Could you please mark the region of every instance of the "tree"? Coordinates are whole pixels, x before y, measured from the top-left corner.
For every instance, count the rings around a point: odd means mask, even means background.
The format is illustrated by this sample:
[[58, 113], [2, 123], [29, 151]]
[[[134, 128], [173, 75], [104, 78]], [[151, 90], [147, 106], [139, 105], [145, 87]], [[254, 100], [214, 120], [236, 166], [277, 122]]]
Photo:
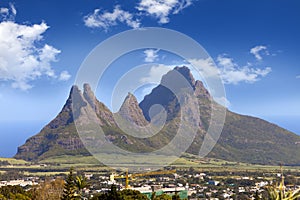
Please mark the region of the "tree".
[[100, 194], [95, 197], [92, 198], [92, 200], [138, 200], [148, 200], [147, 196], [139, 192], [139, 191], [127, 189], [121, 191], [117, 191], [117, 188], [114, 184], [113, 186], [112, 184], [111, 189], [108, 193], [104, 193]]
[[162, 194], [160, 195], [155, 197], [154, 200], [172, 200], [172, 197], [166, 194]]
[[112, 185], [111, 188], [111, 189], [107, 196], [109, 197], [106, 199], [117, 200], [121, 200], [122, 199], [120, 194], [117, 192], [117, 188], [116, 185]]
[[124, 200], [124, 199], [120, 197], [122, 196], [118, 193], [117, 188], [115, 185], [111, 185], [111, 190], [107, 193], [103, 193], [96, 196], [91, 199], [94, 200]]
[[278, 186], [280, 187], [272, 186], [268, 187], [267, 189], [268, 197], [263, 199], [267, 200], [298, 200], [296, 199], [300, 198], [300, 189], [287, 191], [286, 193], [284, 190], [284, 184], [282, 183]]
[[156, 192], [153, 191], [155, 189], [152, 189], [153, 192], [152, 191], [151, 199], [151, 200], [155, 200], [157, 196], [156, 197]]
[[5, 199], [14, 200], [30, 200], [29, 193], [24, 190], [21, 186], [2, 186], [4, 187], [0, 187], [0, 199], [7, 200]]
[[260, 197], [259, 193], [257, 189], [254, 196], [254, 200], [261, 200], [261, 195]]
[[180, 200], [180, 196], [176, 193], [176, 194], [172, 196], [172, 200]]
[[58, 178], [54, 180], [55, 181], [45, 179], [45, 181], [41, 183], [37, 186], [35, 186], [30, 190], [32, 198], [34, 199], [43, 200], [57, 200], [62, 198], [64, 187], [64, 180]]
[[125, 189], [125, 190], [120, 191], [121, 199], [128, 200], [137, 200], [135, 199], [142, 200], [148, 200], [148, 197], [140, 192], [136, 190]]
[[7, 200], [7, 199], [4, 195], [0, 194], [0, 199], [3, 200]]
[[80, 176], [76, 176], [75, 181], [74, 179], [75, 186], [79, 195], [80, 195], [80, 198], [84, 197], [83, 196], [82, 192], [84, 188], [86, 188], [88, 185], [87, 179], [84, 177], [83, 178], [80, 174]]
[[71, 168], [64, 185], [64, 189], [63, 193], [62, 200], [75, 200], [76, 198], [76, 189], [74, 181], [73, 170], [73, 168]]

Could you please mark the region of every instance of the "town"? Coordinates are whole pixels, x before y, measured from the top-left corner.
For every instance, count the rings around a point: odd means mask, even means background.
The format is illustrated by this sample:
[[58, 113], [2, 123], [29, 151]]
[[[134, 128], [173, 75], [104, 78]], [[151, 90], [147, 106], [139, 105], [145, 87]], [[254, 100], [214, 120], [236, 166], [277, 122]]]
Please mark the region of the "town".
[[178, 197], [178, 199], [221, 199], [263, 199], [267, 194], [269, 187], [280, 188], [281, 183], [284, 191], [299, 191], [300, 187], [300, 172], [299, 168], [291, 169], [280, 168], [280, 166], [267, 169], [238, 170], [233, 166], [225, 166], [217, 168], [189, 167], [169, 167], [156, 171], [149, 170], [144, 172], [133, 172], [125, 170], [121, 171], [102, 167], [98, 169], [83, 171], [82, 168], [74, 168], [62, 170], [55, 172], [52, 167], [45, 164], [27, 167], [36, 170], [35, 176], [22, 170], [12, 170], [17, 166], [10, 165], [6, 165], [2, 162], [0, 173], [0, 199], [22, 199], [15, 197], [7, 198], [5, 192], [19, 191], [25, 195], [34, 192], [40, 192], [43, 198], [27, 198], [30, 199], [62, 199], [71, 172], [74, 181], [80, 180], [81, 186], [75, 193], [81, 197], [78, 199], [98, 199], [99, 195], [109, 193], [112, 187], [115, 187], [117, 191], [122, 191], [127, 189], [136, 191], [149, 199], [154, 199], [153, 195], [158, 197], [164, 195], [166, 199], [171, 198]]

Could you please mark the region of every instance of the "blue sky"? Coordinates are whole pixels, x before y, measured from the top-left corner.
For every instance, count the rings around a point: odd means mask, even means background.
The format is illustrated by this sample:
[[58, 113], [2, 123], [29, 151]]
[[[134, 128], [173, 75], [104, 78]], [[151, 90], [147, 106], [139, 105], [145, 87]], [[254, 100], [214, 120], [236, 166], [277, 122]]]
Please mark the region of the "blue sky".
[[[24, 142], [27, 137], [34, 134], [58, 114], [66, 99], [70, 88], [74, 82], [78, 69], [85, 58], [94, 47], [106, 39], [118, 33], [135, 28], [150, 27], [161, 27], [175, 30], [187, 35], [195, 40], [203, 46], [217, 65], [220, 71], [225, 87], [229, 109], [239, 113], [260, 117], [271, 121], [293, 131], [300, 133], [300, 128], [297, 123], [300, 119], [300, 56], [300, 25], [300, 2], [296, 0], [270, 0], [254, 1], [226, 0], [222, 1], [214, 0], [131, 0], [127, 1], [99, 0], [55, 1], [35, 1], [31, 0], [23, 1], [19, 0], [9, 1], [0, 1], [0, 133], [1, 137], [0, 148], [0, 156], [11, 156], [16, 151], [16, 147]], [[130, 53], [114, 63], [96, 92], [99, 99], [109, 106], [110, 100], [110, 86], [132, 66], [140, 64], [150, 64], [154, 62], [166, 66], [174, 66], [183, 62], [180, 58], [163, 51], [155, 49], [146, 49]], [[165, 69], [156, 67], [155, 75], [164, 73]], [[141, 98], [143, 87], [137, 94]], [[24, 127], [24, 133], [20, 127]]]

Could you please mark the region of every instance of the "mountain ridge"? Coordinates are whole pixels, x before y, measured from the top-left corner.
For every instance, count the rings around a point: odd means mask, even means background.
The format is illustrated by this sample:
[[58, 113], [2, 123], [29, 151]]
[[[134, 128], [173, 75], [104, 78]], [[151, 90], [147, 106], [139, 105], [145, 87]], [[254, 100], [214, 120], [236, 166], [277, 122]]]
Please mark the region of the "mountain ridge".
[[[179, 101], [171, 90], [165, 86], [169, 86], [179, 93], [188, 91], [192, 93], [196, 96], [199, 106], [199, 110], [200, 116], [192, 116], [192, 118], [197, 118], [198, 128], [196, 136], [187, 152], [197, 155], [202, 144], [208, 128], [211, 115], [211, 103], [215, 103], [214, 102], [208, 91], [200, 80], [195, 80], [187, 67], [176, 67], [163, 76], [160, 84], [151, 91], [139, 104], [133, 94], [128, 94], [118, 112], [113, 114], [102, 102], [98, 101], [88, 84], [83, 84], [83, 92], [76, 86], [72, 87], [68, 98], [60, 113], [36, 135], [28, 139], [25, 144], [19, 147], [15, 158], [19, 158], [27, 160], [41, 160], [52, 156], [61, 155], [76, 155], [74, 154], [86, 155], [90, 154], [85, 147], [79, 137], [75, 126], [74, 119], [80, 118], [81, 121], [92, 120], [84, 113], [94, 111], [96, 115], [93, 120], [101, 126], [105, 132], [105, 139], [127, 150], [137, 152], [152, 151], [165, 145], [173, 138], [180, 123], [180, 117], [181, 117]], [[300, 137], [278, 126], [261, 119], [249, 116], [237, 114], [227, 110], [225, 124], [221, 135], [218, 142], [208, 156], [214, 158], [218, 158], [231, 161], [245, 162], [259, 164], [277, 164], [282, 163], [292, 165], [300, 165]], [[148, 138], [135, 138], [123, 132], [118, 126], [118, 121], [115, 120], [116, 114], [124, 119], [138, 126], [146, 126], [149, 122], [157, 117], [158, 121], [163, 117], [163, 107], [166, 112], [166, 123], [158, 134]], [[181, 78], [186, 79], [178, 87], [178, 81], [173, 81]], [[156, 104], [162, 105], [159, 109], [149, 109]], [[71, 98], [78, 99], [75, 106]], [[188, 98], [188, 93], [183, 97]]]

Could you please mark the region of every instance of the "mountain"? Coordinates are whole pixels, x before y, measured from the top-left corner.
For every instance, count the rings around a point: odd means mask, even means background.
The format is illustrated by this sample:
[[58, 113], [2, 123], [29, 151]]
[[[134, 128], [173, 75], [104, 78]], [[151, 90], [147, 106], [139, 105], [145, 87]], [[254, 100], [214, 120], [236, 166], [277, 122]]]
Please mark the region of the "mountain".
[[[134, 152], [150, 152], [163, 147], [173, 139], [182, 124], [188, 128], [196, 127], [196, 135], [186, 152], [198, 155], [208, 130], [213, 111], [217, 112], [225, 109], [225, 108], [215, 102], [201, 81], [195, 80], [187, 67], [176, 67], [162, 77], [161, 83], [150, 92], [139, 104], [133, 94], [129, 93], [117, 113], [113, 113], [102, 103], [98, 101], [88, 84], [84, 84], [83, 92], [76, 86], [72, 87], [68, 98], [60, 113], [36, 135], [28, 139], [25, 144], [19, 147], [15, 157], [31, 161], [41, 160], [49, 157], [61, 155], [90, 155], [83, 143], [95, 142], [102, 143], [104, 139], [124, 149]], [[255, 117], [240, 115], [226, 110], [226, 120], [220, 138], [207, 157], [218, 158], [230, 161], [263, 164], [273, 164], [300, 165], [300, 136], [290, 132], [276, 125]], [[85, 127], [91, 126], [87, 123], [92, 121], [92, 125], [100, 126], [106, 136], [101, 140], [91, 136], [87, 141], [82, 142], [77, 132], [78, 125]], [[161, 131], [154, 135], [150, 135], [151, 129], [144, 129], [150, 126], [155, 130], [161, 125]], [[161, 121], [167, 121], [163, 125]], [[130, 132], [135, 134], [125, 134]]]
[[145, 118], [141, 109], [138, 104], [136, 97], [133, 94], [129, 93], [128, 94], [125, 99], [118, 112], [119, 115], [129, 123], [131, 124], [135, 124], [139, 126], [145, 126], [149, 123], [148, 122]]

